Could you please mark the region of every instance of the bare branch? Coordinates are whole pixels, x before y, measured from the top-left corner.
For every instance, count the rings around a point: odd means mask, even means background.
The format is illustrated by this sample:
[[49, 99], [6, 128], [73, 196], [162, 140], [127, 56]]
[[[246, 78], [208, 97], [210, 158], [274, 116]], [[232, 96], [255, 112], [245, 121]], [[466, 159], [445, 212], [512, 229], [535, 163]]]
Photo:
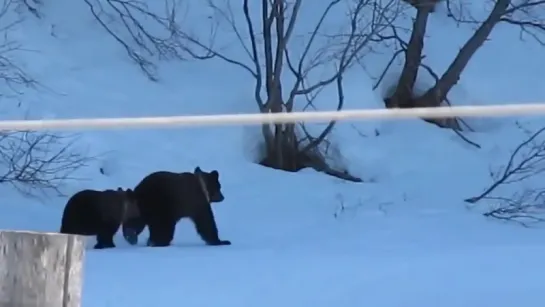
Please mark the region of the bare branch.
[[[136, 63], [149, 79], [154, 81], [158, 81], [157, 68], [154, 62], [154, 57], [160, 60], [169, 60], [173, 59], [186, 60], [185, 54], [192, 52], [182, 44], [183, 34], [177, 25], [177, 13], [175, 0], [164, 0], [165, 6], [165, 12], [161, 15], [153, 12], [144, 1], [138, 0], [83, 0], [88, 6], [92, 14], [103, 29], [115, 39], [125, 50], [130, 58]], [[108, 19], [120, 22], [126, 33], [121, 33], [109, 25]], [[140, 20], [145, 19], [147, 23], [152, 25], [146, 28]], [[148, 29], [152, 27], [160, 29], [154, 34]], [[103, 6], [101, 1], [106, 2]]]
[[[339, 61], [337, 70], [333, 75], [295, 92], [295, 96], [307, 93], [328, 85], [335, 81], [339, 74], [343, 74], [354, 62], [361, 55], [362, 49], [375, 40], [379, 36], [381, 32], [390, 27], [400, 11], [397, 1], [391, 0], [384, 4], [368, 0], [357, 0], [355, 7], [351, 13], [349, 33], [336, 35], [337, 39], [343, 39], [345, 42], [338, 44], [343, 46], [342, 50], [338, 52], [336, 57]], [[367, 21], [364, 17], [367, 8], [371, 8], [371, 20]], [[367, 24], [360, 24], [363, 20]]]
[[490, 176], [494, 182], [483, 192], [477, 196], [466, 199], [465, 202], [473, 204], [483, 200], [492, 201], [495, 205], [493, 208], [483, 214], [485, 216], [507, 221], [515, 222], [525, 227], [529, 227], [529, 223], [537, 223], [545, 221], [545, 191], [543, 188], [535, 189], [524, 185], [522, 192], [518, 192], [508, 197], [502, 195], [498, 196], [497, 190], [501, 187], [515, 183], [521, 183], [527, 179], [537, 176], [545, 171], [545, 139], [538, 139], [545, 132], [545, 128], [542, 128], [530, 135], [527, 139], [517, 146], [504, 166], [500, 169], [490, 171]]
[[544, 206], [541, 198], [538, 203], [537, 198], [531, 200], [533, 194], [541, 194], [543, 191], [528, 190], [520, 195], [515, 195], [511, 198], [496, 197], [487, 199], [497, 202], [496, 207], [483, 214], [484, 216], [506, 221], [517, 223], [524, 227], [528, 227], [532, 224], [545, 222], [545, 218], [542, 217], [545, 212], [545, 206]]
[[545, 141], [535, 142], [536, 138], [540, 137], [545, 131], [545, 127], [540, 129], [516, 147], [516, 148], [510, 156], [500, 175], [499, 172], [495, 175], [494, 182], [483, 192], [477, 196], [466, 199], [465, 202], [472, 203], [472, 204], [488, 197], [500, 186], [522, 181], [533, 176], [535, 176], [545, 171]]
[[13, 0], [18, 3], [18, 8], [23, 8], [25, 9], [32, 14], [37, 18], [41, 18], [42, 17], [39, 11], [40, 7], [44, 6], [43, 5], [43, 0]]
[[67, 180], [79, 179], [73, 176], [76, 171], [85, 166], [92, 160], [74, 149], [74, 140], [69, 141], [66, 137], [53, 134], [29, 131], [12, 131], [0, 133], [0, 169], [4, 169], [0, 177], [0, 183], [6, 183], [10, 184], [23, 194], [30, 196], [37, 196], [36, 192], [46, 192], [51, 190], [62, 196], [61, 187]]
[[26, 73], [18, 64], [16, 58], [16, 54], [25, 51], [22, 47], [20, 43], [11, 38], [11, 34], [15, 26], [21, 23], [24, 19], [20, 18], [13, 20], [5, 15], [22, 3], [10, 0], [2, 0], [0, 3], [0, 20], [8, 22], [0, 26], [0, 34], [2, 38], [0, 41], [0, 98], [10, 98], [18, 100], [24, 95], [25, 90], [36, 87], [40, 84]]
[[252, 62], [254, 63], [255, 71], [254, 76], [256, 80], [254, 91], [254, 97], [262, 113], [264, 110], [264, 104], [260, 94], [262, 83], [263, 76], [262, 75], [261, 66], [257, 50], [256, 35], [253, 26], [249, 11], [248, 2], [250, 0], [244, 0], [243, 9], [247, 27], [250, 37], [251, 46], [252, 50], [251, 55]]
[[500, 19], [501, 22], [505, 22], [520, 27], [521, 39], [522, 39], [523, 34], [527, 34], [541, 44], [545, 44], [545, 25], [544, 21], [545, 7], [545, 1], [541, 0], [522, 0], [514, 1], [512, 0], [509, 7]]

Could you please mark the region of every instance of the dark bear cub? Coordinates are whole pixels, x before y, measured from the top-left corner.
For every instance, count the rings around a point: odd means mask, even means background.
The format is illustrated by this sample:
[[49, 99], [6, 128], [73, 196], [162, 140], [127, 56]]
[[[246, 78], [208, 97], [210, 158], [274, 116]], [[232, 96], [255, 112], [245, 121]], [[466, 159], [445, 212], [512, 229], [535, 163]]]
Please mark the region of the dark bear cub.
[[101, 191], [88, 189], [80, 191], [73, 195], [68, 201], [64, 209], [60, 232], [67, 234], [75, 234], [89, 236], [96, 235], [97, 242], [94, 248], [96, 249], [111, 248], [115, 247], [113, 238], [119, 227], [125, 220], [139, 217], [138, 207], [134, 196], [134, 192], [130, 189], [124, 190], [119, 187], [116, 191], [110, 189]]
[[140, 234], [147, 225], [150, 235], [147, 246], [169, 246], [174, 237], [176, 223], [183, 218], [188, 218], [192, 220], [199, 235], [208, 245], [231, 245], [230, 241], [219, 239], [217, 226], [210, 203], [218, 203], [224, 200], [219, 179], [219, 172], [215, 170], [208, 172], [201, 171], [200, 167], [196, 167], [193, 173], [189, 172], [178, 173], [165, 171], [160, 171], [149, 174], [135, 187], [134, 192], [141, 215], [123, 222], [123, 233], [126, 241], [132, 244], [136, 244]]

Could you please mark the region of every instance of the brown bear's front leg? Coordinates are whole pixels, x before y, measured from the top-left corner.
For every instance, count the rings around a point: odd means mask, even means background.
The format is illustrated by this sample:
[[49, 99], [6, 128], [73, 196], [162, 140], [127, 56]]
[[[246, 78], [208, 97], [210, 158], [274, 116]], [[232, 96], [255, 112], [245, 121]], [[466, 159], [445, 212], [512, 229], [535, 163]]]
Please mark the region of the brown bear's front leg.
[[196, 230], [203, 240], [209, 245], [217, 246], [218, 245], [231, 245], [231, 242], [227, 240], [220, 240], [218, 234], [217, 226], [215, 220], [212, 210], [209, 204], [201, 207], [199, 212], [194, 215], [191, 218], [196, 228]]
[[153, 247], [165, 247], [170, 245], [172, 240], [173, 240], [175, 229], [176, 224], [176, 220], [172, 220], [162, 221], [157, 220], [150, 223], [148, 227], [149, 228], [150, 236], [148, 240], [147, 245]]

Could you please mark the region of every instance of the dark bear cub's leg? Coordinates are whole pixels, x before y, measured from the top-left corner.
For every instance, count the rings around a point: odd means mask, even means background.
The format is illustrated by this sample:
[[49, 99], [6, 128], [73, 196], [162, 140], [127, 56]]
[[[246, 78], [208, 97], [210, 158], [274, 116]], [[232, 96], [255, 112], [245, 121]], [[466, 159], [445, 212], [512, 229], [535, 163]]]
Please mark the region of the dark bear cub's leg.
[[220, 240], [218, 235], [218, 231], [217, 227], [211, 207], [208, 205], [203, 207], [200, 211], [191, 218], [196, 228], [196, 230], [203, 240], [209, 245], [217, 246], [218, 245], [231, 245], [231, 242], [227, 240]]

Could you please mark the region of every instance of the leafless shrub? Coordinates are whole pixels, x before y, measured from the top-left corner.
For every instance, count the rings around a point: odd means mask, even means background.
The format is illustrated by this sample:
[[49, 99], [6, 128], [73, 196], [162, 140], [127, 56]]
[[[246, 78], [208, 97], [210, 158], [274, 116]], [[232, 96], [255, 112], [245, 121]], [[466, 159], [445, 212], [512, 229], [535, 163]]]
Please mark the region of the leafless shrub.
[[[181, 44], [182, 34], [176, 23], [177, 1], [163, 0], [165, 9], [163, 14], [154, 13], [149, 7], [145, 1], [137, 0], [83, 0], [88, 6], [92, 14], [104, 30], [123, 46], [128, 55], [139, 67], [148, 78], [153, 81], [158, 81], [157, 67], [153, 59], [168, 60], [173, 59], [184, 60], [185, 47]], [[113, 23], [118, 21], [122, 26], [118, 29]], [[155, 32], [149, 28], [157, 28]]]
[[0, 133], [0, 168], [2, 172], [0, 176], [0, 183], [8, 183], [26, 196], [37, 196], [39, 192], [47, 192], [52, 191], [62, 196], [61, 186], [68, 180], [78, 179], [73, 174], [78, 170], [88, 164], [92, 159], [75, 150], [73, 138], [48, 133], [31, 131], [9, 131]]
[[545, 170], [545, 139], [539, 139], [545, 131], [545, 127], [530, 135], [530, 137], [516, 147], [505, 165], [501, 169], [489, 172], [493, 181], [491, 185], [478, 195], [465, 200], [466, 203], [474, 204], [482, 200], [492, 201], [496, 204], [495, 208], [484, 214], [486, 216], [513, 221], [526, 225], [528, 220], [534, 222], [544, 220], [539, 215], [545, 213], [545, 189], [523, 188], [523, 192], [515, 193], [509, 197], [494, 194], [500, 187], [522, 182], [528, 179], [541, 175]]

